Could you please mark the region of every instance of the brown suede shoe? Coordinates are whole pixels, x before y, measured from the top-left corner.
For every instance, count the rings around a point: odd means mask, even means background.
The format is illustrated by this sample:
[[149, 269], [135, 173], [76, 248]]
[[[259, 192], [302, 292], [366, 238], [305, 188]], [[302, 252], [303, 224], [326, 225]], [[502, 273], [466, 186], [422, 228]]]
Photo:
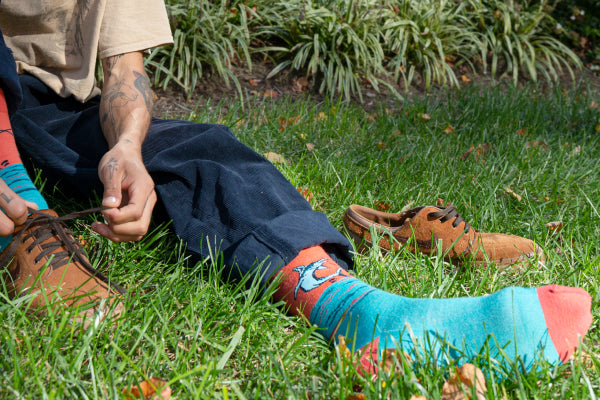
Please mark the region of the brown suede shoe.
[[390, 237], [395, 251], [408, 242], [408, 249], [412, 251], [417, 250], [428, 255], [436, 251], [438, 241], [442, 240], [442, 250], [448, 260], [459, 264], [468, 260], [477, 265], [492, 263], [498, 266], [506, 266], [533, 260], [544, 262], [543, 250], [531, 240], [509, 234], [478, 232], [460, 216], [454, 206], [443, 208], [432, 206], [419, 207], [399, 213], [386, 213], [358, 205], [351, 205], [343, 217], [344, 224], [360, 250], [372, 246], [371, 227], [378, 233], [380, 248], [386, 251], [391, 250]]
[[[87, 327], [92, 320], [98, 316], [102, 319], [117, 294], [125, 294], [124, 289], [113, 283], [92, 267], [84, 250], [68, 229], [63, 225], [64, 221], [102, 210], [95, 209], [58, 217], [53, 210], [38, 211], [30, 209], [30, 215], [24, 225], [16, 227], [11, 243], [0, 255], [0, 268], [7, 268], [10, 276], [5, 278], [5, 282], [9, 296], [13, 298], [30, 293], [37, 293], [30, 303], [31, 310], [42, 311], [48, 306], [53, 307], [59, 306], [78, 307], [78, 319]], [[113, 308], [113, 315], [119, 315], [124, 309], [120, 302]]]

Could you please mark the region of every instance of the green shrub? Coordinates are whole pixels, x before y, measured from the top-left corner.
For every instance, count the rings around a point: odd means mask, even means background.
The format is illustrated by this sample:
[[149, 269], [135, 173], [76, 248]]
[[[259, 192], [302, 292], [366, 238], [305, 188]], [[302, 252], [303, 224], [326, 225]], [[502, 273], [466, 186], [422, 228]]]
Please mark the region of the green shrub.
[[236, 61], [246, 61], [251, 67], [250, 50], [251, 36], [248, 27], [248, 16], [253, 16], [254, 10], [241, 1], [170, 0], [168, 8], [174, 39], [173, 45], [154, 49], [146, 61], [146, 66], [153, 72], [155, 85], [165, 88], [172, 81], [185, 89], [187, 95], [190, 96], [205, 69], [220, 76], [228, 86], [231, 80], [241, 93], [241, 87], [230, 67]]
[[570, 47], [576, 50], [590, 68], [596, 71], [600, 71], [600, 0], [562, 0], [556, 2], [549, 10], [556, 21], [555, 32], [564, 43]]
[[406, 87], [410, 85], [416, 71], [421, 71], [428, 89], [433, 81], [442, 84], [458, 85], [458, 81], [452, 68], [448, 61], [468, 62], [481, 46], [478, 36], [474, 31], [473, 23], [468, 18], [465, 8], [466, 3], [460, 3], [457, 8], [455, 1], [441, 0], [425, 0], [421, 1], [398, 1], [388, 4], [390, 11], [383, 26], [384, 47], [390, 58], [387, 66], [395, 75], [397, 79], [401, 75]]
[[520, 3], [510, 0], [503, 1], [497, 0], [471, 0], [470, 3], [479, 19], [479, 27], [482, 37], [484, 55], [482, 59], [485, 72], [490, 71], [493, 77], [497, 75], [501, 65], [504, 73], [512, 76], [513, 82], [517, 83], [520, 73], [526, 73], [531, 80], [538, 80], [538, 71], [548, 80], [557, 80], [558, 72], [565, 68], [572, 74], [571, 64], [580, 68], [581, 62], [576, 54], [551, 34], [554, 30], [556, 23], [548, 13], [547, 0], [535, 1], [524, 0]]
[[276, 26], [268, 27], [262, 31], [272, 42], [281, 43], [284, 47], [277, 48], [273, 55], [278, 63], [269, 76], [272, 76], [287, 68], [311, 75], [319, 93], [325, 93], [331, 96], [337, 92], [346, 97], [357, 95], [362, 99], [361, 80], [368, 79], [376, 90], [381, 82], [380, 76], [388, 74], [383, 66], [384, 54], [381, 44], [380, 33], [383, 11], [376, 0], [322, 0], [310, 1], [290, 0], [280, 7], [280, 18], [276, 22]]

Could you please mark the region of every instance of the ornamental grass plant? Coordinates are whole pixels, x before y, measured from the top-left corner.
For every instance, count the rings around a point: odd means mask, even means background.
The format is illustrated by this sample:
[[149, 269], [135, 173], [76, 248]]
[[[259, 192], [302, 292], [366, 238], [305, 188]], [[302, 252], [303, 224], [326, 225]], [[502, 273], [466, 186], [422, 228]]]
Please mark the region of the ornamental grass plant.
[[465, 66], [461, 73], [484, 74], [500, 80], [507, 78], [516, 84], [521, 79], [535, 81], [539, 79], [556, 82], [563, 71], [573, 74], [573, 70], [582, 67], [580, 57], [558, 39], [561, 35], [551, 14], [554, 9], [546, 0], [466, 0], [461, 2], [424, 0], [285, 0], [244, 1], [240, 0], [168, 0], [168, 8], [175, 41], [173, 45], [154, 50], [145, 63], [157, 86], [179, 85], [190, 96], [202, 76], [223, 80], [226, 85], [233, 83], [243, 96], [240, 84], [231, 67], [251, 69], [253, 59], [269, 60], [272, 64], [267, 79], [283, 72], [305, 76], [311, 80], [313, 91], [330, 97], [363, 98], [362, 88], [367, 81], [378, 91], [383, 85], [392, 95], [398, 96], [398, 86], [409, 87], [419, 75], [428, 90], [433, 86], [459, 86], [456, 69]]

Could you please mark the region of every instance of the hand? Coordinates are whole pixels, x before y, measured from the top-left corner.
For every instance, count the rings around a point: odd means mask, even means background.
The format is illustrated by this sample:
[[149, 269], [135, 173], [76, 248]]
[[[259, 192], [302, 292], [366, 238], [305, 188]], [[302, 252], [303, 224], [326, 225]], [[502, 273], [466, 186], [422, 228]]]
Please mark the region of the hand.
[[143, 164], [140, 147], [125, 139], [119, 142], [103, 156], [99, 164], [99, 177], [104, 185], [104, 191], [102, 205], [111, 209], [103, 211], [106, 223], [96, 222], [92, 224], [92, 229], [101, 235], [115, 242], [128, 241], [138, 241], [144, 236], [148, 229], [150, 223], [152, 212], [157, 200], [153, 181]]
[[13, 192], [1, 178], [0, 180], [0, 235], [5, 237], [11, 235], [14, 231], [15, 225], [21, 225], [25, 223], [28, 215], [28, 207], [35, 209], [39, 208], [36, 204], [25, 200]]

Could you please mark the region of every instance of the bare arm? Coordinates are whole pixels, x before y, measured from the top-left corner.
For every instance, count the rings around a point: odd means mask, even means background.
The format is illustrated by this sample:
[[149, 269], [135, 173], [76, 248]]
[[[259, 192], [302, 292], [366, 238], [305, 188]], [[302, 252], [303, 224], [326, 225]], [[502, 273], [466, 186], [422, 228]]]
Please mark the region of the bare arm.
[[154, 184], [143, 163], [141, 151], [142, 145], [150, 125], [153, 102], [153, 96], [148, 79], [144, 71], [142, 52], [134, 52], [106, 58], [102, 60], [104, 75], [104, 86], [100, 106], [100, 121], [104, 135], [109, 145], [109, 150], [98, 164], [99, 176], [104, 185], [103, 205], [112, 208], [103, 213], [108, 224], [96, 223], [92, 227], [102, 235], [114, 241], [139, 240], [147, 231], [156, 198]]

